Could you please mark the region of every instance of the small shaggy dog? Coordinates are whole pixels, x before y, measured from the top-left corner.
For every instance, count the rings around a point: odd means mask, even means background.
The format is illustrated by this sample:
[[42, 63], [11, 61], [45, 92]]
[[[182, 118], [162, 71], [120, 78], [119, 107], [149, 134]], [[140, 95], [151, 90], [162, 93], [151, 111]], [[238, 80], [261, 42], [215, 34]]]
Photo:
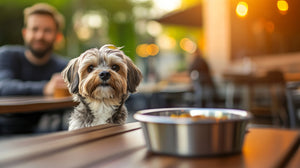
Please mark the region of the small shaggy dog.
[[79, 104], [71, 115], [69, 123], [69, 130], [71, 130], [108, 123], [112, 123], [121, 124], [125, 123], [127, 116], [127, 110], [124, 104], [129, 92], [131, 93], [135, 92], [137, 87], [141, 81], [142, 77], [141, 72], [125, 54], [118, 48], [113, 45], [108, 44], [103, 46], [99, 49], [95, 48], [87, 50], [77, 58], [72, 59], [62, 73], [64, 80], [67, 82], [69, 90], [73, 97], [74, 101], [79, 102]]

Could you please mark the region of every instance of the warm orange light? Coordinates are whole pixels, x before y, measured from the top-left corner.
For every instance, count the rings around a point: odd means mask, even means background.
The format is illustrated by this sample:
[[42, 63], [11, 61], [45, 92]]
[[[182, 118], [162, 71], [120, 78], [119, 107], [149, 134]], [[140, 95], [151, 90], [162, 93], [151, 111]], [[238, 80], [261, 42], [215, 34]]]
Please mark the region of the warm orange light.
[[147, 50], [147, 54], [153, 56], [157, 55], [159, 51], [159, 47], [155, 44], [149, 44], [146, 49]]
[[156, 55], [159, 53], [159, 47], [155, 44], [141, 44], [137, 46], [136, 51], [137, 55], [141, 57], [155, 56]]
[[148, 56], [147, 49], [147, 44], [141, 44], [137, 46], [136, 51], [137, 55], [139, 55], [141, 57], [147, 57]]
[[236, 14], [240, 17], [245, 17], [247, 15], [248, 11], [248, 4], [245, 2], [239, 2], [236, 8]]
[[273, 22], [269, 21], [267, 23], [266, 21], [265, 27], [267, 31], [267, 32], [272, 33], [274, 32], [275, 26]]
[[288, 10], [288, 5], [287, 1], [283, 0], [278, 0], [277, 2], [277, 6], [280, 12], [287, 12]]
[[197, 46], [196, 45], [193, 41], [188, 38], [183, 38], [180, 42], [180, 47], [185, 51], [190, 52], [188, 53], [193, 53], [196, 49]]

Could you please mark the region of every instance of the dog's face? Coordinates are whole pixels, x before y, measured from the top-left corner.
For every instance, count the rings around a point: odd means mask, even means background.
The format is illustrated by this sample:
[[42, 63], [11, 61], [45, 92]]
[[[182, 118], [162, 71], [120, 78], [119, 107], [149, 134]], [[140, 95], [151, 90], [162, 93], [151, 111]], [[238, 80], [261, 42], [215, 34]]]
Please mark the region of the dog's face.
[[94, 48], [86, 51], [77, 58], [71, 60], [68, 65], [62, 73], [65, 80], [68, 84], [69, 90], [72, 94], [79, 94], [84, 97], [96, 100], [101, 101], [109, 100], [110, 101], [114, 100], [119, 101], [122, 96], [127, 94], [127, 92], [135, 92], [136, 88], [139, 84], [142, 78], [142, 75], [140, 71], [126, 55], [118, 48], [112, 45], [105, 45], [99, 49]]

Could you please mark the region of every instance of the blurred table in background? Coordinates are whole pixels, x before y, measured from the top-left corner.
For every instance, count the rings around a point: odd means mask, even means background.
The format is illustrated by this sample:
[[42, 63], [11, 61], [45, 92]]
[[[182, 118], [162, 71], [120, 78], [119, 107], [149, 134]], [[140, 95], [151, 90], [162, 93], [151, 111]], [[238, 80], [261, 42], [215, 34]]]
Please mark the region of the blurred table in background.
[[181, 106], [186, 106], [185, 103], [185, 94], [192, 92], [193, 92], [193, 87], [191, 83], [187, 83], [181, 82], [182, 83], [177, 82], [177, 83], [166, 81], [161, 81], [157, 83], [142, 83], [137, 89], [137, 93], [142, 95], [145, 97], [147, 104], [145, 108], [155, 108]]
[[192, 89], [192, 84], [190, 83], [170, 83], [166, 81], [160, 81], [162, 82], [154, 83], [143, 83], [137, 88], [137, 92], [142, 93], [151, 93], [166, 92], [173, 93], [180, 92], [184, 92], [191, 91]]
[[67, 97], [60, 97], [58, 98], [50, 96], [11, 96], [9, 97], [0, 97], [0, 114], [9, 113], [19, 113], [30, 112], [39, 111], [52, 110], [59, 109], [70, 108], [76, 105], [78, 103], [73, 102], [73, 100], [71, 96]]
[[[223, 74], [223, 77], [226, 84], [226, 104], [225, 102], [227, 108], [238, 108], [248, 110], [264, 123], [261, 124], [268, 124], [286, 126], [288, 125], [288, 116], [285, 103], [286, 101], [285, 95], [286, 89], [286, 82], [285, 78], [284, 73], [278, 70], [272, 70], [262, 73], [257, 73], [253, 72], [249, 73], [237, 72], [232, 72], [228, 71]], [[240, 99], [238, 105], [234, 103], [236, 98]]]

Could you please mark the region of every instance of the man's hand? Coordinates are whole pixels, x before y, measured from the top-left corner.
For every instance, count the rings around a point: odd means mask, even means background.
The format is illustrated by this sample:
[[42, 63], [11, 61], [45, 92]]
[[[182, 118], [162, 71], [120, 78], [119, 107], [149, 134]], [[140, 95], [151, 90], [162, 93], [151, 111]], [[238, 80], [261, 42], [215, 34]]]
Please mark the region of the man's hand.
[[63, 79], [61, 74], [60, 73], [56, 73], [54, 74], [53, 74], [49, 82], [45, 85], [44, 90], [44, 95], [53, 95], [56, 88], [67, 88], [67, 86]]

